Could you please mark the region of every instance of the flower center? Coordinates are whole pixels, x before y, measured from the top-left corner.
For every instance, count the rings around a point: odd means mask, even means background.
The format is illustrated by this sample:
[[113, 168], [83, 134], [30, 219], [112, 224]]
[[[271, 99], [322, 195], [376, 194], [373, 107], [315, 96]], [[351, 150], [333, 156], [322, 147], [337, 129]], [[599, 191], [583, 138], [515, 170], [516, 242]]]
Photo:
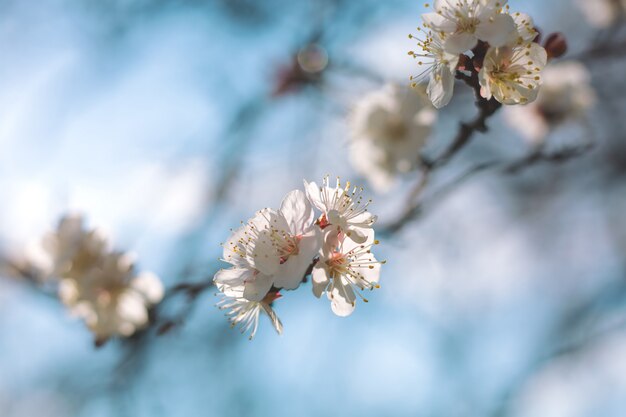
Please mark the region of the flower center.
[[398, 141], [402, 140], [406, 137], [408, 132], [408, 128], [406, 124], [402, 118], [398, 116], [393, 115], [388, 118], [386, 122], [385, 130], [387, 138], [392, 141]]

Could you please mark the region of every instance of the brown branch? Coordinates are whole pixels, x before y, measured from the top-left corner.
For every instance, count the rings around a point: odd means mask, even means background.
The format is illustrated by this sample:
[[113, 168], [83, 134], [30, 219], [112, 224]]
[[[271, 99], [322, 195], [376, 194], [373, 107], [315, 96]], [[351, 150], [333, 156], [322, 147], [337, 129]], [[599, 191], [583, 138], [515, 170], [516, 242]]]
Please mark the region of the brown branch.
[[594, 148], [594, 143], [586, 143], [581, 145], [564, 148], [556, 151], [548, 152], [539, 149], [519, 159], [505, 161], [501, 160], [488, 161], [477, 164], [455, 178], [432, 193], [429, 199], [416, 202], [410, 209], [406, 210], [402, 216], [395, 221], [379, 229], [378, 233], [383, 236], [387, 236], [395, 233], [399, 231], [410, 222], [420, 217], [424, 212], [426, 206], [431, 206], [439, 202], [447, 195], [478, 174], [490, 170], [497, 170], [506, 175], [515, 175], [531, 167], [541, 163], [561, 164], [584, 155]]

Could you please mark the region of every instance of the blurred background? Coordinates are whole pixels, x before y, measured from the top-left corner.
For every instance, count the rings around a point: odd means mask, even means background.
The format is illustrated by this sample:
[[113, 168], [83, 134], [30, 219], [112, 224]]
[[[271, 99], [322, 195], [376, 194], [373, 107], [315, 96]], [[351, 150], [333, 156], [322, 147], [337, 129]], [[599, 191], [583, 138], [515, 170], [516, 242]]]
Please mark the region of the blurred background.
[[[511, 8], [529, 13], [543, 32], [563, 31], [570, 45], [568, 56], [586, 65], [597, 100], [583, 124], [566, 125], [548, 135], [547, 148], [592, 143], [592, 147], [577, 158], [545, 160], [516, 171], [485, 170], [432, 197], [425, 210], [393, 232], [381, 233], [378, 257], [386, 260], [380, 286], [349, 318], [334, 317], [326, 301], [313, 298], [307, 285], [275, 304], [286, 331], [277, 337], [265, 317], [253, 342], [228, 327], [211, 288], [189, 304], [184, 296], [167, 298], [162, 314], [183, 321], [160, 337], [153, 327], [127, 340], [114, 340], [97, 350], [84, 323], [70, 317], [58, 299], [3, 270], [0, 279], [0, 417], [199, 416], [434, 416], [618, 417], [626, 415], [626, 87], [623, 79], [626, 35], [618, 0], [613, 15], [598, 22], [605, 1], [589, 1], [584, 9], [570, 1], [511, 0]], [[0, 0], [0, 251], [6, 258], [19, 258], [68, 212], [83, 213], [90, 226], [105, 229], [116, 247], [138, 253], [140, 268], [158, 273], [166, 287], [211, 279], [230, 229], [262, 207], [276, 207], [285, 193], [329, 173], [365, 185], [381, 227], [395, 222], [420, 174], [408, 172], [387, 192], [378, 194], [350, 164], [348, 114], [361, 97], [391, 81], [408, 86], [408, 76], [419, 72], [407, 52], [416, 46], [407, 36], [420, 22], [423, 4], [402, 0], [44, 0], [38, 1]], [[500, 112], [489, 121], [489, 133], [477, 136], [428, 186], [433, 190], [485, 161], [522, 159], [532, 147]], [[425, 152], [437, 153], [452, 140], [460, 122], [476, 114], [470, 89], [459, 85], [452, 103], [440, 112]]]

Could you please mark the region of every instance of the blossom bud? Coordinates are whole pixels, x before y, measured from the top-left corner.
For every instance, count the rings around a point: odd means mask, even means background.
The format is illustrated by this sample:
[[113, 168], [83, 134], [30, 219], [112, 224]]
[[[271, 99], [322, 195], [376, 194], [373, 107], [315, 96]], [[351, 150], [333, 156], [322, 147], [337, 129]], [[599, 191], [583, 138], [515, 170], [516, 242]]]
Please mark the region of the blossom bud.
[[556, 32], [549, 35], [546, 40], [544, 46], [548, 55], [548, 59], [558, 58], [562, 56], [566, 53], [568, 48], [567, 43], [565, 36], [561, 33]]

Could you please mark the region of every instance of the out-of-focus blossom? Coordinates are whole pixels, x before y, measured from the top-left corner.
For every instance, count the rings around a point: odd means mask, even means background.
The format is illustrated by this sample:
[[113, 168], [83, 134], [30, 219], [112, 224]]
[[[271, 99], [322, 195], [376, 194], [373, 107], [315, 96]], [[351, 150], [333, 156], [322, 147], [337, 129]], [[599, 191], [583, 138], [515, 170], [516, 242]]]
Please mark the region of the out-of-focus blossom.
[[508, 42], [515, 29], [515, 23], [510, 15], [502, 12], [508, 0], [434, 0], [434, 12], [422, 14], [425, 27], [440, 34], [443, 42], [443, 46], [446, 51], [453, 54], [460, 54], [475, 47], [479, 40], [487, 42], [494, 47], [502, 46]]
[[272, 307], [272, 303], [282, 296], [277, 292], [270, 292], [261, 301], [250, 301], [244, 297], [244, 286], [231, 287], [226, 285], [220, 284], [217, 288], [223, 293], [223, 297], [218, 303], [218, 307], [222, 310], [227, 310], [226, 314], [233, 328], [239, 324], [242, 333], [250, 332], [249, 340], [252, 340], [257, 332], [259, 319], [261, 312], [264, 312], [269, 318], [278, 334], [282, 334], [283, 326], [281, 322]]
[[626, 0], [577, 0], [577, 4], [589, 23], [595, 27], [602, 28], [606, 28], [626, 19]]
[[536, 101], [525, 106], [518, 106], [507, 108], [505, 115], [506, 119], [510, 125], [518, 130], [526, 139], [535, 144], [541, 144], [550, 132], [562, 124], [568, 122], [583, 121], [588, 111], [593, 105], [595, 101], [595, 93], [590, 84], [590, 75], [585, 66], [578, 62], [572, 62], [559, 63], [548, 66], [543, 73], [543, 84]]
[[413, 87], [417, 87], [423, 78], [428, 77], [428, 81], [427, 94], [435, 108], [441, 108], [447, 105], [450, 101], [452, 97], [454, 89], [455, 73], [459, 60], [459, 54], [450, 53], [445, 50], [439, 34], [428, 31], [423, 39], [413, 35], [409, 35], [409, 38], [418, 40], [418, 48], [417, 52], [411, 50], [408, 54], [417, 60], [419, 67], [424, 69], [419, 75], [411, 77]]
[[60, 282], [59, 293], [60, 298], [73, 314], [83, 319], [91, 331], [95, 334], [97, 342], [103, 342], [113, 336], [121, 335], [126, 337], [132, 335], [136, 330], [145, 326], [149, 322], [148, 308], [162, 300], [164, 292], [161, 282], [154, 274], [145, 272], [137, 275], [131, 257], [126, 254], [113, 252], [105, 255], [101, 261], [91, 266], [84, 274], [64, 277]]
[[313, 290], [314, 295], [319, 298], [325, 291], [331, 303], [331, 309], [337, 316], [348, 316], [354, 311], [357, 294], [366, 302], [368, 301], [360, 294], [360, 290], [378, 288], [381, 262], [377, 261], [371, 251], [371, 247], [379, 242], [374, 240], [374, 230], [368, 230], [365, 242], [357, 243], [342, 233], [331, 231], [326, 235], [325, 242], [320, 251], [319, 260], [314, 267], [312, 272]]
[[541, 73], [547, 62], [547, 55], [545, 49], [536, 43], [531, 43], [524, 45], [506, 46], [498, 48], [489, 48], [484, 60], [483, 65], [479, 73], [479, 79], [481, 87], [481, 95], [487, 99], [493, 97], [501, 103], [509, 105], [530, 103], [536, 99], [541, 83]]
[[66, 216], [60, 220], [56, 231], [48, 234], [44, 238], [42, 243], [43, 255], [34, 261], [43, 271], [44, 278], [74, 277], [83, 275], [102, 260], [108, 251], [108, 242], [102, 233], [96, 230], [85, 230], [84, 220], [81, 215], [75, 214]]
[[368, 231], [371, 229], [377, 218], [366, 210], [372, 200], [363, 201], [362, 193], [363, 189], [359, 187], [352, 187], [349, 181], [343, 187], [338, 177], [335, 187], [329, 187], [329, 178], [327, 175], [323, 180], [321, 187], [314, 182], [309, 183], [304, 181], [305, 188], [307, 196], [313, 205], [323, 213], [318, 219], [318, 223], [322, 229], [328, 226], [333, 226], [343, 232], [357, 243], [363, 243], [367, 238]]
[[106, 240], [100, 232], [86, 229], [83, 217], [79, 215], [69, 215], [61, 218], [56, 231], [45, 236], [42, 243], [44, 256], [35, 260], [47, 281], [58, 284], [59, 298], [69, 309], [72, 314], [83, 319], [95, 336], [97, 342], [101, 343], [114, 336], [129, 336], [148, 323], [148, 309], [162, 299], [164, 292], [162, 284], [156, 276], [150, 273], [137, 274], [130, 256], [119, 252], [111, 252]]
[[386, 191], [392, 186], [398, 175], [409, 171], [417, 165], [420, 153], [432, 129], [432, 125], [436, 119], [436, 113], [423, 93], [416, 92], [394, 85], [387, 85], [384, 89], [368, 94], [355, 106], [350, 119], [352, 138], [350, 157], [355, 170], [365, 176], [378, 191]]

